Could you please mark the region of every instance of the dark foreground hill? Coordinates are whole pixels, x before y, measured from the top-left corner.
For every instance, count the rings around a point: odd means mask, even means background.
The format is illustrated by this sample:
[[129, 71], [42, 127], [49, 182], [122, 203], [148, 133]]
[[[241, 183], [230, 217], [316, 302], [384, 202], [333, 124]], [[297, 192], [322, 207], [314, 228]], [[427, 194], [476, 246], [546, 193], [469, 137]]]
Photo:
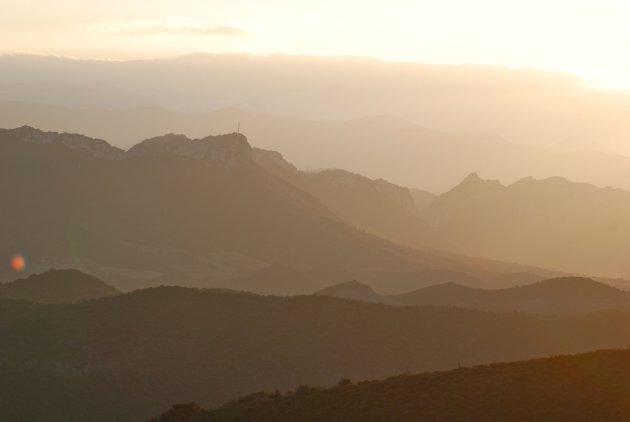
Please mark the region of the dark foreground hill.
[[194, 405], [178, 405], [155, 422], [217, 422], [230, 421], [253, 422], [324, 422], [394, 421], [399, 422], [434, 421], [462, 421], [475, 422], [498, 421], [528, 422], [589, 421], [609, 422], [630, 420], [630, 404], [627, 399], [630, 376], [630, 350], [616, 351], [601, 351], [573, 356], [562, 356], [545, 359], [457, 369], [448, 372], [398, 376], [381, 381], [363, 382], [358, 384], [342, 383], [333, 389], [321, 390], [305, 387], [283, 396], [260, 393], [251, 395], [212, 411], [206, 411]]
[[0, 301], [0, 414], [3, 420], [61, 422], [85, 421], [100, 422], [145, 420], [158, 414], [173, 403], [196, 401], [205, 407], [214, 407], [253, 391], [293, 390], [302, 385], [327, 387], [335, 385], [343, 378], [355, 380], [378, 379], [400, 373], [451, 369], [456, 367], [626, 346], [630, 341], [630, 313], [607, 312], [581, 317], [562, 317], [521, 314], [499, 314], [450, 308], [396, 307], [320, 296], [270, 297], [216, 290], [205, 291], [172, 287], [150, 289], [98, 300], [62, 305], [38, 305], [27, 302]]
[[40, 274], [35, 274], [23, 279], [19, 279], [11, 283], [0, 284], [0, 299], [9, 299], [22, 300], [45, 303], [68, 303], [117, 295], [121, 292], [95, 277], [76, 270], [66, 269], [68, 270], [53, 270]]

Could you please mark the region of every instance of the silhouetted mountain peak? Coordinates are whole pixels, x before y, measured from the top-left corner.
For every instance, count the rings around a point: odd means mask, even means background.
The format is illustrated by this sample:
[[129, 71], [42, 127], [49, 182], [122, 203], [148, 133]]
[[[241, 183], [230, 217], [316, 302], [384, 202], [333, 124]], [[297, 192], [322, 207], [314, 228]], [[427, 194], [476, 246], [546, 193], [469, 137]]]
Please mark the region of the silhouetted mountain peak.
[[128, 152], [128, 156], [132, 157], [161, 156], [176, 156], [184, 158], [199, 160], [203, 160], [226, 163], [247, 162], [251, 160], [252, 149], [245, 136], [238, 133], [233, 133], [217, 136], [209, 136], [202, 139], [190, 139], [183, 135], [171, 134], [148, 139], [132, 147]]
[[475, 189], [487, 187], [504, 187], [499, 181], [495, 180], [485, 180], [480, 177], [477, 172], [473, 172], [468, 175], [461, 183], [453, 189]]
[[465, 178], [463, 182], [467, 182], [471, 183], [476, 182], [482, 182], [483, 180], [476, 172], [472, 172]]
[[0, 133], [10, 138], [23, 142], [39, 144], [60, 144], [69, 148], [82, 151], [102, 159], [117, 159], [122, 158], [125, 154], [124, 150], [114, 147], [104, 140], [92, 138], [83, 135], [70, 133], [47, 132], [26, 125], [13, 129], [0, 129]]

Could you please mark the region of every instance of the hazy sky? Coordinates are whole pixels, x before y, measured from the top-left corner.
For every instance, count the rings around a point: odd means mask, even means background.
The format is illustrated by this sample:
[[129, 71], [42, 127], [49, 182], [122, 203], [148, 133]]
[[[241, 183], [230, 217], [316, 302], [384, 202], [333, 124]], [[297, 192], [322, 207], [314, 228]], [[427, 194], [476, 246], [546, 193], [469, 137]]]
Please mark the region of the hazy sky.
[[104, 58], [152, 57], [197, 52], [221, 52], [282, 53], [371, 56], [391, 60], [449, 63], [499, 64], [561, 70], [580, 75], [593, 85], [610, 88], [630, 88], [630, 24], [630, 0], [399, 0], [379, 1], [335, 0], [304, 1], [288, 0], [180, 0], [176, 1], [80, 0], [64, 0], [48, 1], [0, 0], [0, 53], [33, 52]]

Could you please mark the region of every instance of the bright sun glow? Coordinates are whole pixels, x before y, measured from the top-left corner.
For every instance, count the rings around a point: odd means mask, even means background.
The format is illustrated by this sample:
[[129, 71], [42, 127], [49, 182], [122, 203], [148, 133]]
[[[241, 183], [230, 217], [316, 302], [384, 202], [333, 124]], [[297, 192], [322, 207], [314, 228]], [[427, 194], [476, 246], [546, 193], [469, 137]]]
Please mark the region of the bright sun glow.
[[316, 3], [279, 0], [260, 2], [250, 0], [216, 1], [198, 0], [135, 2], [116, 0], [101, 2], [78, 0], [62, 0], [33, 7], [31, 3], [14, 0], [0, 0], [3, 12], [0, 18], [0, 52], [10, 53], [26, 51], [100, 58], [144, 58], [196, 52], [246, 52], [260, 54], [278, 53], [369, 56], [389, 60], [441, 63], [503, 64], [509, 66], [559, 70], [579, 75], [590, 85], [607, 88], [630, 88], [630, 56], [626, 53], [630, 40], [630, 2], [622, 0], [532, 0], [527, 2], [512, 0], [446, 0], [440, 1], [394, 0], [387, 2], [371, 2], [322, 0]]
[[20, 254], [13, 256], [10, 261], [10, 265], [13, 270], [17, 272], [20, 272], [24, 270], [26, 266], [26, 262], [24, 257]]

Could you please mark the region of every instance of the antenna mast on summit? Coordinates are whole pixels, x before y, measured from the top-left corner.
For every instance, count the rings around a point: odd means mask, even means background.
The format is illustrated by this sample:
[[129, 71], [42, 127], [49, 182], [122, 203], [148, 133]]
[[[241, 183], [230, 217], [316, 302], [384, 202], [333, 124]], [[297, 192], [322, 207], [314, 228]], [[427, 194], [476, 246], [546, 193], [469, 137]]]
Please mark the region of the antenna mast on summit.
[[238, 121], [237, 126], [237, 133], [241, 134], [240, 133], [240, 121]]

